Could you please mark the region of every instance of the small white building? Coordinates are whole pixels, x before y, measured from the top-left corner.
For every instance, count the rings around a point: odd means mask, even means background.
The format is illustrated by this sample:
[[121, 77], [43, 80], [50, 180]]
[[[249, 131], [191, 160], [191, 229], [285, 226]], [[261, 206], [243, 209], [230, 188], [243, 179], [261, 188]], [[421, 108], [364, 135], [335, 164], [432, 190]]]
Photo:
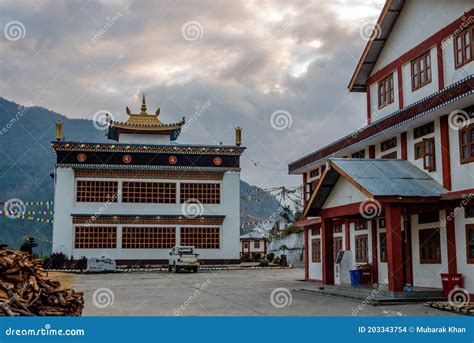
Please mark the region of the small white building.
[[203, 263], [239, 263], [240, 201], [240, 156], [244, 150], [240, 145], [240, 127], [237, 131], [236, 145], [185, 145], [173, 143], [178, 137], [184, 121], [173, 124], [164, 124], [159, 120], [160, 108], [153, 114], [148, 114], [144, 96], [140, 113], [134, 115], [127, 106], [129, 119], [125, 122], [110, 121], [107, 133], [111, 143], [71, 142], [63, 141], [60, 122], [58, 126], [57, 141], [51, 143], [56, 154], [53, 241], [53, 252], [62, 252], [76, 260], [84, 256], [88, 258], [105, 256], [116, 260], [117, 264], [157, 264], [166, 263], [170, 249], [176, 245], [195, 245]]
[[241, 259], [254, 260], [258, 255], [262, 257], [267, 256], [267, 251], [268, 241], [266, 237], [262, 234], [252, 231], [247, 234], [240, 236], [241, 251], [240, 255]]

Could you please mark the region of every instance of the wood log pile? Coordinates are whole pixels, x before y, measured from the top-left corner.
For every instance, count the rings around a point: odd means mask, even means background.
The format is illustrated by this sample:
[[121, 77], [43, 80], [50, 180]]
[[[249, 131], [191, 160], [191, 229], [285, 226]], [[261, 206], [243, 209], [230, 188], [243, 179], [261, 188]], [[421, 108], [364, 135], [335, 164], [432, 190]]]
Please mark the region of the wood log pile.
[[0, 250], [0, 316], [81, 316], [84, 305], [83, 292], [76, 292], [72, 289], [64, 289], [59, 282], [49, 279], [42, 267], [42, 261], [25, 252], [8, 249], [4, 248]]

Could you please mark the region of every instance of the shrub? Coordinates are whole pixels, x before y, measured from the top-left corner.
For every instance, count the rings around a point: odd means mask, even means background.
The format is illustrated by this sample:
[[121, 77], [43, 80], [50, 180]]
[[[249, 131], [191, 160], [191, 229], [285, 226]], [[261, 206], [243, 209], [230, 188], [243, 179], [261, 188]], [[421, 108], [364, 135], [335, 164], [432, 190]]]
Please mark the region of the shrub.
[[268, 253], [267, 256], [268, 261], [271, 262], [272, 262], [275, 256], [275, 254], [273, 253]]
[[280, 265], [283, 266], [287, 266], [287, 256], [284, 254], [282, 254], [280, 258]]
[[252, 259], [256, 262], [260, 261], [262, 257], [260, 253], [256, 253], [254, 256], [254, 259]]
[[273, 261], [274, 264], [278, 264], [279, 266], [280, 262], [280, 256], [279, 258], [278, 256], [274, 258]]
[[270, 263], [269, 262], [267, 259], [261, 259], [260, 262], [259, 266], [260, 265], [262, 267], [268, 267]]
[[68, 256], [63, 253], [53, 253], [50, 257], [45, 259], [43, 262], [43, 267], [46, 269], [62, 269], [69, 268], [70, 262]]

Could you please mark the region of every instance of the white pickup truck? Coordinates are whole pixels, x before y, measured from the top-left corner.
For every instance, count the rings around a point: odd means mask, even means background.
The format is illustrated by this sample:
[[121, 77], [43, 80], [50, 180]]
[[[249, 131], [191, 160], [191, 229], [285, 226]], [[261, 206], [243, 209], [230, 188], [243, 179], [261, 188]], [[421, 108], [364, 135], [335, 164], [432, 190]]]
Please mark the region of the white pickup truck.
[[173, 271], [176, 273], [183, 269], [186, 270], [190, 270], [197, 273], [198, 267], [198, 255], [194, 246], [176, 246], [171, 249], [169, 260], [168, 269], [169, 272]]

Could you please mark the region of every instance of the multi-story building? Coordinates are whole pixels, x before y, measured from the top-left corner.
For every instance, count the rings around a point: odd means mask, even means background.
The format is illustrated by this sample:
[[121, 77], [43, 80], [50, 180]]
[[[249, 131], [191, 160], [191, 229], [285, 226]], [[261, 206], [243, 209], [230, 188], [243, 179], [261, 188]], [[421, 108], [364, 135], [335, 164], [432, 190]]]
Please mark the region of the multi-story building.
[[166, 263], [171, 248], [176, 245], [195, 245], [203, 263], [239, 263], [240, 243], [240, 156], [244, 150], [240, 145], [240, 128], [236, 129], [236, 145], [186, 145], [173, 143], [178, 137], [184, 121], [174, 124], [164, 124], [159, 119], [160, 109], [154, 114], [148, 114], [144, 96], [140, 112], [134, 115], [127, 107], [128, 121], [120, 122], [110, 120], [107, 130], [108, 138], [115, 141], [107, 144], [63, 141], [60, 122], [57, 129], [57, 140], [52, 145], [57, 157], [54, 176], [55, 186], [53, 240], [53, 252], [62, 252], [77, 259], [83, 256], [88, 258], [105, 256], [116, 260], [118, 264], [151, 264]]
[[350, 252], [353, 267], [359, 264], [371, 264], [374, 282], [388, 280], [389, 291], [400, 292], [406, 283], [416, 286], [442, 288], [440, 273], [463, 274], [465, 288], [472, 294], [474, 290], [474, 64], [474, 12], [472, 0], [443, 1], [390, 0], [385, 3], [373, 33], [364, 50], [349, 84], [349, 91], [367, 93], [367, 123], [358, 130], [290, 164], [288, 173], [303, 175], [305, 209], [306, 279], [327, 284], [334, 284], [335, 257], [342, 250]]

